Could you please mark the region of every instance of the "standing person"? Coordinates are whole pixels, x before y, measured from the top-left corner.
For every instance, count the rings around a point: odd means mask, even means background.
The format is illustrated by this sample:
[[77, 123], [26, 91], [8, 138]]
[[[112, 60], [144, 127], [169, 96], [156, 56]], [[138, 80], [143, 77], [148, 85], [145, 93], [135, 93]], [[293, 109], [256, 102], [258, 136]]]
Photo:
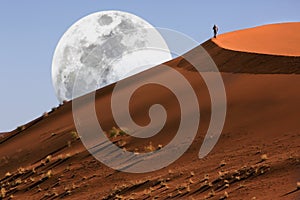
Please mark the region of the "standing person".
[[214, 23], [213, 30], [214, 34], [214, 38], [218, 37], [217, 36], [218, 28]]

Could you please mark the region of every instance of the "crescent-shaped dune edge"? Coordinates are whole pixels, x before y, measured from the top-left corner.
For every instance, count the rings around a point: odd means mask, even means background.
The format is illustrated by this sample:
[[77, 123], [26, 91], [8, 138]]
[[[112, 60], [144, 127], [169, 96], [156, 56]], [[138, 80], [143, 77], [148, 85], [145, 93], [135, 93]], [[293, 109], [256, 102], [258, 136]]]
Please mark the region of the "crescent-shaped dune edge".
[[274, 55], [295, 56], [300, 56], [300, 46], [299, 48], [300, 40], [300, 22], [291, 22], [289, 23], [281, 23], [268, 25], [264, 25], [252, 28], [245, 29], [222, 34], [212, 41], [216, 43], [216, 44], [225, 49], [228, 49], [238, 51], [257, 53]]

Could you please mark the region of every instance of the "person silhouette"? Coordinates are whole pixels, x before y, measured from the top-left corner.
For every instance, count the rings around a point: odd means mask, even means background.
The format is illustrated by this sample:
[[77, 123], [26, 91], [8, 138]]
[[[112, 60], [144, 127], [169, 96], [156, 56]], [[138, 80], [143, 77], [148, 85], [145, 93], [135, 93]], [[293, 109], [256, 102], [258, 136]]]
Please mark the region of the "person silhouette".
[[213, 30], [214, 34], [214, 38], [218, 37], [217, 36], [218, 28], [214, 23]]

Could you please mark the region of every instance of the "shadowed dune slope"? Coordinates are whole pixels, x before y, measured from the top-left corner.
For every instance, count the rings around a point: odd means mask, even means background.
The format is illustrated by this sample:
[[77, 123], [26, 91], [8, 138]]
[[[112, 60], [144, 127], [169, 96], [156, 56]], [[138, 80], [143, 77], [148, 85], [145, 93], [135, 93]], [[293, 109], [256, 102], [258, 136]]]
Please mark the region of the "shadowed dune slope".
[[[166, 63], [170, 68], [161, 74], [161, 65], [129, 78], [133, 80], [143, 77], [154, 78], [159, 76], [172, 80], [171, 71], [175, 70], [186, 78], [195, 92], [199, 104], [201, 119], [197, 134], [192, 144], [185, 154], [172, 164], [160, 170], [144, 174], [133, 174], [116, 171], [100, 163], [85, 149], [75, 129], [72, 112], [72, 102], [67, 102], [29, 123], [24, 125], [0, 138], [0, 175], [1, 199], [153, 199], [208, 199], [276, 199], [300, 199], [300, 190], [296, 188], [299, 181], [300, 156], [299, 151], [300, 145], [299, 130], [300, 96], [299, 91], [300, 79], [298, 57], [286, 56], [279, 56], [286, 65], [273, 68], [271, 64], [277, 56], [221, 49], [214, 41], [209, 40], [202, 45], [212, 57], [220, 70], [225, 85], [227, 100], [227, 112], [224, 128], [217, 144], [205, 159], [198, 159], [198, 153], [210, 122], [211, 112], [210, 97], [206, 85], [201, 77], [187, 61], [180, 57]], [[148, 112], [151, 105], [160, 104], [165, 107], [167, 115], [166, 126], [156, 135], [147, 139], [138, 139], [119, 132], [110, 107], [114, 84], [96, 91], [95, 104], [98, 120], [112, 142], [125, 150], [142, 152], [155, 150], [169, 143], [176, 133], [180, 119], [180, 107], [172, 92], [165, 88], [155, 84], [151, 84], [141, 87], [133, 95], [129, 107], [132, 118], [138, 125], [147, 125], [150, 121]], [[195, 62], [201, 62], [201, 55], [197, 55], [195, 49], [187, 53]], [[88, 106], [90, 101], [81, 106], [83, 110]], [[111, 159], [119, 159], [111, 154]], [[214, 75], [216, 72], [203, 72]]]

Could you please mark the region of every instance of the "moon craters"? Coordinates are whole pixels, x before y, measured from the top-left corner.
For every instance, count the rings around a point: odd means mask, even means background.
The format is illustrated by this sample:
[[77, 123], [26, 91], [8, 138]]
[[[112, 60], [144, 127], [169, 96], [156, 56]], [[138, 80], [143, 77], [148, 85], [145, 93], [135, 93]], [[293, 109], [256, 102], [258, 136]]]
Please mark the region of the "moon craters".
[[[146, 21], [132, 14], [119, 11], [101, 11], [103, 12], [94, 13], [83, 18], [78, 21], [68, 29], [62, 37], [57, 46], [53, 57], [52, 66], [52, 79], [56, 94], [60, 102], [82, 95], [120, 80], [128, 76], [133, 70], [136, 74], [140, 70], [145, 70], [140, 66], [153, 66], [164, 62], [172, 58], [171, 53], [162, 54], [158, 52], [151, 51], [151, 53], [141, 52], [137, 49], [145, 49], [159, 43], [162, 49], [168, 49], [168, 48], [163, 38], [157, 30], [155, 34], [152, 34], [156, 29]], [[74, 94], [74, 85], [76, 85], [76, 94]]]
[[112, 23], [113, 21], [112, 17], [105, 14], [99, 17], [98, 22], [101, 26], [106, 25], [108, 25]]

